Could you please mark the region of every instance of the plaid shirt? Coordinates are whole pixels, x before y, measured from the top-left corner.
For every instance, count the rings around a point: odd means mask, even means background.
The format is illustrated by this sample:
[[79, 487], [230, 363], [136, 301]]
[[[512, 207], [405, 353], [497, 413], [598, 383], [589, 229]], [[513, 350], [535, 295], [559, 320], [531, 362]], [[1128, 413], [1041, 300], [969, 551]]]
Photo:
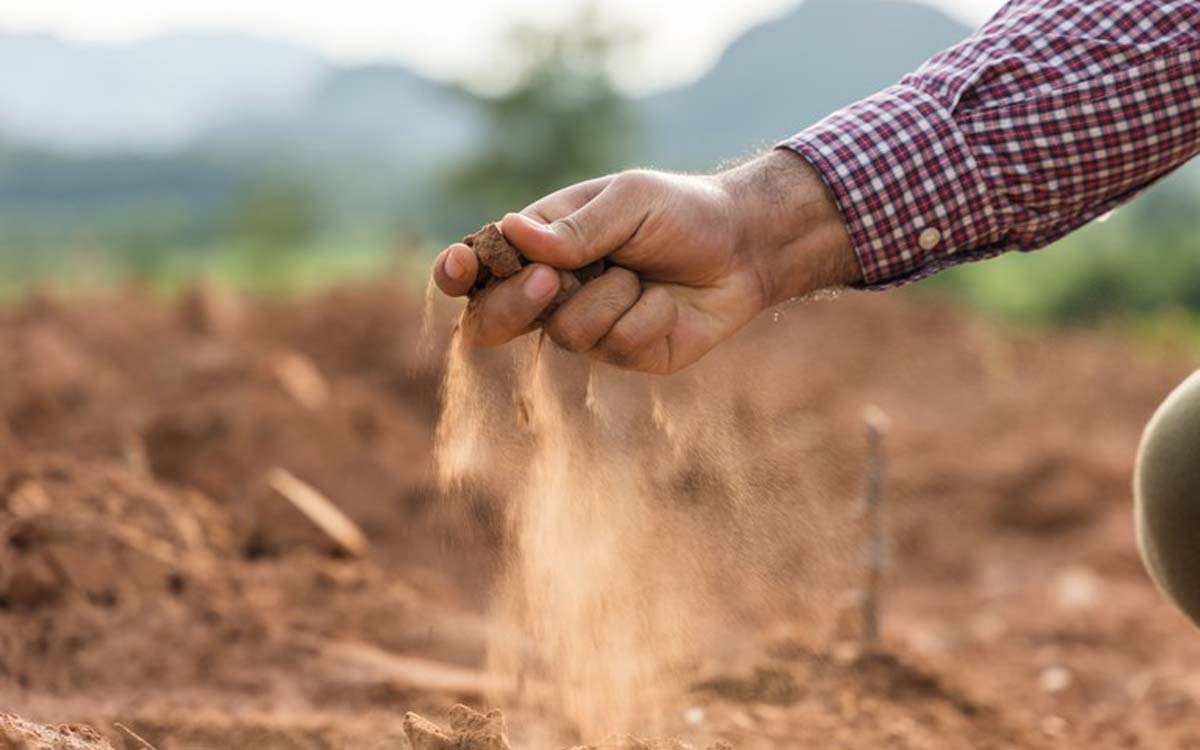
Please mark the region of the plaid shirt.
[[821, 172], [840, 206], [869, 287], [884, 288], [920, 279], [959, 263], [991, 257], [1011, 249], [1035, 250], [1117, 207], [1200, 151], [1200, 0], [1011, 0], [982, 29], [960, 44], [939, 54], [900, 83], [835, 114], [781, 144], [803, 156]]

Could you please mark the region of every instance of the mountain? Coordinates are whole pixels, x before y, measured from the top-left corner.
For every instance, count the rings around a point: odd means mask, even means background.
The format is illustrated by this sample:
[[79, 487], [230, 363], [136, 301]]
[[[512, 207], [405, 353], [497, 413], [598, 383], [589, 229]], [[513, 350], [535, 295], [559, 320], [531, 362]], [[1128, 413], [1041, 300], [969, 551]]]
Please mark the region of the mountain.
[[480, 131], [479, 108], [473, 99], [447, 86], [426, 79], [399, 65], [382, 65], [330, 68], [302, 101], [285, 112], [229, 118], [219, 126], [207, 129], [192, 146], [208, 152], [238, 153], [240, 158], [254, 158], [284, 150], [293, 152], [302, 159], [320, 163], [357, 154], [368, 157], [376, 163], [405, 169], [426, 168], [440, 160], [457, 158]]
[[[43, 35], [0, 33], [0, 233], [38, 239], [44, 246], [105, 226], [103, 241], [124, 234], [143, 235], [143, 222], [158, 222], [153, 237], [180, 243], [219, 238], [237, 201], [265, 181], [300, 183], [317, 196], [326, 229], [364, 231], [401, 226], [440, 235], [461, 223], [445, 199], [443, 177], [487, 140], [482, 101], [395, 64], [337, 67], [308, 49], [257, 37], [211, 33], [165, 36], [130, 45], [75, 45]], [[929, 7], [899, 0], [809, 0], [783, 16], [754, 28], [733, 42], [704, 78], [686, 87], [630, 102], [638, 127], [636, 162], [671, 168], [707, 168], [787, 136], [841, 106], [895, 82], [931, 54], [965, 37], [970, 30]]]
[[0, 33], [0, 133], [10, 140], [72, 152], [112, 150], [165, 151], [181, 146], [206, 129], [232, 119], [256, 115], [285, 113], [302, 104], [328, 68], [317, 53], [302, 47], [246, 35], [219, 33], [195, 33], [166, 35], [129, 45], [86, 45], [69, 43], [44, 34]]
[[[227, 33], [172, 34], [129, 45], [85, 45], [68, 43], [46, 35], [0, 33], [0, 135], [11, 141], [73, 152], [116, 150], [163, 152], [195, 141], [244, 149], [303, 143], [317, 151], [364, 147], [368, 141], [405, 163], [446, 157], [469, 139], [478, 123], [470, 103], [397, 64], [344, 68], [331, 65], [313, 50], [265, 38]], [[782, 138], [835, 109], [894, 82], [931, 54], [965, 37], [971, 30], [928, 6], [893, 0], [809, 0], [781, 17], [756, 27], [736, 40], [704, 78], [688, 86], [635, 102], [643, 127], [641, 159], [663, 166], [701, 168]]]
[[972, 30], [929, 6], [888, 0], [809, 0], [788, 14], [749, 30], [730, 45], [710, 73], [689, 86], [647, 98], [639, 104], [645, 128], [642, 157], [657, 166], [673, 168], [709, 168], [722, 161], [777, 142], [838, 109], [894, 83], [933, 54], [964, 39]]

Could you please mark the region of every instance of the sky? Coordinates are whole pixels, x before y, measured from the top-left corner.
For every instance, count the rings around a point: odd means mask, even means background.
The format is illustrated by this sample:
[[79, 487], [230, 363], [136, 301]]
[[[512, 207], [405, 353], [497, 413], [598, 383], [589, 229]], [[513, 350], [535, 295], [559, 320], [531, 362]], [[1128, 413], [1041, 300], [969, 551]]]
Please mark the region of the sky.
[[[291, 0], [0, 0], [0, 31], [46, 31], [74, 41], [106, 43], [132, 41], [160, 33], [184, 30], [232, 30], [272, 36], [311, 46], [340, 62], [401, 61], [435, 78], [462, 80], [481, 73], [500, 30], [517, 20], [552, 25], [563, 22], [584, 0], [341, 0], [335, 3], [301, 3]], [[794, 0], [604, 0], [597, 5], [606, 13], [645, 30], [641, 56], [624, 72], [628, 89], [654, 89], [686, 82], [703, 74], [730, 41], [748, 27], [794, 8]], [[1002, 0], [926, 0], [969, 23], [978, 24], [1002, 4]]]

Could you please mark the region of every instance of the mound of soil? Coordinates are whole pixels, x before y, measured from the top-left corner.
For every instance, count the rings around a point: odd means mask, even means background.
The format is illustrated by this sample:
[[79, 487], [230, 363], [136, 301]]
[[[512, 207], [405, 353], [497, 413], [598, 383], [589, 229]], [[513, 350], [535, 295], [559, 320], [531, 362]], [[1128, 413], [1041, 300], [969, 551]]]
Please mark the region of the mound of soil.
[[111, 745], [91, 728], [66, 725], [51, 727], [35, 724], [9, 714], [0, 713], [0, 750], [113, 750]]
[[[486, 597], [505, 554], [503, 465], [471, 487], [466, 513], [438, 493], [431, 466], [440, 366], [420, 357], [420, 304], [405, 286], [378, 283], [291, 301], [262, 301], [201, 287], [172, 304], [132, 291], [96, 301], [37, 296], [0, 310], [0, 708], [46, 724], [86, 721], [101, 734], [48, 730], [8, 716], [0, 717], [0, 747], [141, 748], [113, 722], [124, 723], [160, 750], [243, 747], [371, 750], [407, 747], [405, 710], [451, 721], [450, 744], [465, 730], [441, 709], [459, 700], [479, 704], [504, 689], [485, 669]], [[713, 427], [745, 457], [745, 489], [821, 499], [816, 508], [854, 518], [865, 486], [862, 408], [873, 403], [891, 418], [885, 512], [891, 549], [882, 606], [884, 643], [864, 655], [854, 626], [863, 564], [859, 545], [824, 540], [819, 522], [775, 535], [797, 548], [796, 563], [776, 572], [813, 605], [771, 623], [736, 610], [727, 652], [695, 667], [697, 689], [663, 706], [663, 721], [647, 731], [702, 748], [721, 740], [743, 749], [776, 747], [999, 748], [1110, 747], [1179, 750], [1200, 746], [1200, 637], [1155, 591], [1137, 561], [1128, 482], [1139, 431], [1157, 404], [1197, 363], [1147, 353], [1104, 333], [1034, 334], [1000, 330], [946, 306], [893, 295], [863, 295], [787, 309], [777, 322], [766, 318], [701, 364], [694, 375], [712, 388], [734, 389], [728, 423]], [[732, 490], [717, 466], [729, 456], [715, 451], [682, 457], [662, 479], [679, 522], [720, 509]], [[364, 557], [350, 557], [268, 480], [276, 468], [296, 477], [337, 507], [368, 539]], [[545, 707], [511, 714], [507, 732], [516, 747], [555, 747], [587, 742]], [[731, 608], [760, 581], [728, 581]], [[592, 747], [679, 747], [629, 739]], [[502, 391], [513, 372], [501, 362], [492, 375]], [[443, 309], [434, 348], [444, 348], [449, 322]], [[734, 551], [746, 539], [714, 539]]]
[[[505, 720], [501, 711], [493, 710], [483, 714], [463, 705], [455, 705], [449, 712], [450, 729], [446, 732], [432, 722], [414, 713], [407, 714], [404, 721], [404, 728], [412, 750], [510, 750]], [[616, 737], [597, 745], [579, 746], [570, 750], [693, 750], [691, 745], [678, 740], [647, 739], [631, 737]], [[717, 741], [708, 750], [733, 750], [729, 744]]]

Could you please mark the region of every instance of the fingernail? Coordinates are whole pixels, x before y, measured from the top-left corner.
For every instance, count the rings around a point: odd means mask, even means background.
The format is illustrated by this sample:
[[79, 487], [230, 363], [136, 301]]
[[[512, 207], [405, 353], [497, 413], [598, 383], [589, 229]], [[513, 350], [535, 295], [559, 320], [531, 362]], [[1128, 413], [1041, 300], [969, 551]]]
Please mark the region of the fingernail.
[[457, 280], [461, 280], [465, 273], [465, 268], [461, 261], [456, 258], [454, 251], [450, 251], [446, 256], [443, 267], [446, 274], [451, 278]]
[[540, 302], [548, 298], [554, 291], [557, 280], [554, 273], [547, 268], [539, 267], [533, 270], [523, 285], [523, 292], [529, 301]]

